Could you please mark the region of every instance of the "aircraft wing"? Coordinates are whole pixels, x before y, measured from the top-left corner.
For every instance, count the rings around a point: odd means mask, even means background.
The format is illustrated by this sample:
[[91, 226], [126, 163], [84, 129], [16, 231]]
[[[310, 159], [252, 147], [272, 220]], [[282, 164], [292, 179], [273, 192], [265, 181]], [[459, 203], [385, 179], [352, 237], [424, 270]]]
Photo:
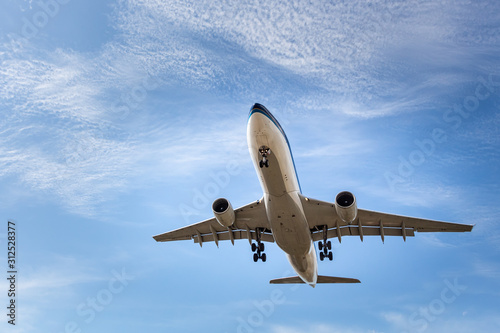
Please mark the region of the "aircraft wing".
[[201, 247], [204, 242], [209, 242], [213, 241], [218, 245], [218, 241], [229, 240], [234, 244], [234, 239], [248, 239], [250, 243], [257, 238], [257, 233], [259, 233], [261, 241], [274, 242], [274, 238], [268, 224], [265, 207], [261, 200], [260, 200], [235, 209], [235, 223], [229, 228], [221, 226], [214, 217], [213, 218], [168, 232], [158, 235], [152, 237], [159, 242], [185, 240], [193, 239], [195, 243], [199, 243]]
[[314, 241], [323, 240], [323, 228], [327, 228], [327, 238], [338, 238], [340, 242], [343, 236], [358, 236], [362, 241], [364, 236], [380, 236], [384, 242], [384, 236], [399, 236], [405, 238], [414, 236], [414, 232], [470, 232], [474, 225], [469, 225], [445, 222], [416, 218], [358, 209], [357, 218], [350, 224], [343, 222], [338, 216], [335, 208], [335, 204], [333, 203], [302, 197], [303, 209], [313, 236]]

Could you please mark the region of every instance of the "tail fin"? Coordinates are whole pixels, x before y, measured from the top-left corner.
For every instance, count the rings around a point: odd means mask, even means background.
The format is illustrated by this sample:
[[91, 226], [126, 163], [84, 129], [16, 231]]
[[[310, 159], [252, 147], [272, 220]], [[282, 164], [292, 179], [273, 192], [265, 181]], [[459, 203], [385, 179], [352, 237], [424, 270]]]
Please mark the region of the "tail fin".
[[[319, 275], [317, 280], [317, 284], [336, 283], [361, 283], [358, 279], [338, 277], [324, 276]], [[298, 276], [294, 276], [296, 277], [290, 277], [284, 278], [274, 279], [269, 282], [272, 284], [298, 284], [302, 283], [302, 284], [306, 283]]]

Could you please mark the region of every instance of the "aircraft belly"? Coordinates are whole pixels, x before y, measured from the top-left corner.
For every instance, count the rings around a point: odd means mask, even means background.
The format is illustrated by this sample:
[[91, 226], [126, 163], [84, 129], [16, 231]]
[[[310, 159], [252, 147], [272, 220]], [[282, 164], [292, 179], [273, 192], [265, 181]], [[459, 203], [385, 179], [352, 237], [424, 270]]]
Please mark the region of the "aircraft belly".
[[307, 222], [303, 213], [299, 206], [294, 201], [290, 194], [286, 194], [278, 197], [270, 195], [265, 196], [267, 214], [276, 243], [282, 250], [291, 255], [303, 255], [309, 252], [311, 245], [311, 237]]
[[267, 188], [268, 193], [273, 196], [279, 196], [283, 195], [287, 193], [287, 187], [281, 171], [280, 165], [275, 155], [271, 154], [268, 158], [270, 166], [269, 168], [262, 168], [261, 171], [262, 177]]

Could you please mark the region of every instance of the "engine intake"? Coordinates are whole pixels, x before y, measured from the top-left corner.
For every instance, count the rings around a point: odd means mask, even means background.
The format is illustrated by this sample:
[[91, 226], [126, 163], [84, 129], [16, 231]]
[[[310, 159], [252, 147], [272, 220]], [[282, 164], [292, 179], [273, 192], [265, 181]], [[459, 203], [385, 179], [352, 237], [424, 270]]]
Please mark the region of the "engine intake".
[[235, 213], [230, 203], [227, 199], [223, 198], [219, 198], [214, 201], [212, 207], [213, 212], [216, 219], [221, 226], [225, 227], [229, 227], [233, 225], [235, 221]]
[[344, 222], [350, 224], [356, 219], [357, 215], [357, 208], [355, 196], [351, 192], [343, 191], [336, 196], [335, 203], [336, 212], [342, 220]]

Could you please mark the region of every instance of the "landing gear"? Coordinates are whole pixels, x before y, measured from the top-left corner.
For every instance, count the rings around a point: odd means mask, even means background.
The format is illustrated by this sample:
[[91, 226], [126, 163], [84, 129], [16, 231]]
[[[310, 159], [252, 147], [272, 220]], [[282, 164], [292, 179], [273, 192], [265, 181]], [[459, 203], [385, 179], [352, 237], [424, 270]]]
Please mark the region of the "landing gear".
[[333, 259], [333, 253], [331, 252], [332, 246], [331, 241], [327, 240], [327, 227], [323, 225], [323, 241], [319, 241], [318, 243], [318, 247], [321, 252], [320, 253], [320, 260], [322, 261], [326, 258], [328, 258], [331, 262]]
[[257, 245], [254, 243], [252, 243], [252, 251], [254, 252], [253, 257], [253, 261], [256, 262], [260, 259], [264, 262], [266, 262], [266, 254], [262, 251], [264, 251], [264, 245], [265, 244], [261, 243], [258, 245]]
[[271, 152], [269, 147], [265, 146], [261, 146], [259, 149], [259, 152], [262, 157], [262, 159], [259, 163], [260, 168], [262, 168], [265, 166], [266, 168], [269, 167], [269, 161], [267, 158], [268, 156]]
[[256, 235], [257, 243], [252, 243], [251, 246], [252, 252], [256, 252], [253, 255], [253, 261], [256, 262], [261, 258], [262, 262], [266, 262], [266, 255], [264, 252], [265, 248], [264, 243], [261, 242], [261, 231], [260, 229], [256, 229]]
[[326, 241], [319, 241], [318, 246], [320, 251], [320, 260], [322, 261], [326, 258], [328, 258], [331, 262], [333, 259], [333, 254], [331, 251], [331, 241], [327, 241], [325, 246], [324, 243]]

